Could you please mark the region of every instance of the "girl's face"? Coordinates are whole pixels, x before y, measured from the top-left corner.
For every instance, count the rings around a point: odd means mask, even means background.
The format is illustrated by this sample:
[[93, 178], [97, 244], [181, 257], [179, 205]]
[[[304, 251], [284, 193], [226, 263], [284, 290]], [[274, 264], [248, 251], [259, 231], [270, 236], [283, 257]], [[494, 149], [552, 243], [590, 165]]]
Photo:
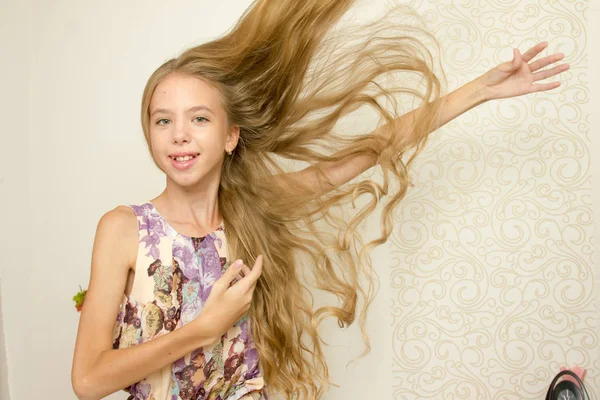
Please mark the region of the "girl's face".
[[171, 180], [182, 186], [189, 186], [197, 183], [203, 178], [213, 174], [218, 178], [225, 154], [235, 148], [239, 137], [239, 127], [229, 125], [227, 117], [218, 89], [199, 78], [187, 75], [174, 73], [170, 75], [157, 85], [150, 102], [150, 121], [149, 126], [152, 154], [157, 163]]

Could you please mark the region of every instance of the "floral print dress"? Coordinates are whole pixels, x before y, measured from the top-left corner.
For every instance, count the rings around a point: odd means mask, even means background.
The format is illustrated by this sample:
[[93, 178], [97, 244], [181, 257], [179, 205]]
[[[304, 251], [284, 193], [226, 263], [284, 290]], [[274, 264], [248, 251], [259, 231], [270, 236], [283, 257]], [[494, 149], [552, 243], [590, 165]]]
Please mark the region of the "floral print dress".
[[[143, 343], [170, 332], [193, 320], [201, 311], [210, 293], [213, 284], [231, 263], [227, 259], [227, 244], [223, 226], [203, 237], [190, 237], [180, 234], [171, 227], [151, 203], [147, 202], [139, 206], [130, 205], [138, 219], [139, 242], [135, 276], [130, 296], [124, 296], [114, 329], [113, 349], [125, 348]], [[267, 399], [264, 389], [264, 382], [258, 364], [258, 354], [252, 339], [247, 315], [239, 321], [214, 344], [209, 347], [200, 348], [125, 389], [130, 395], [128, 400], [210, 400]]]

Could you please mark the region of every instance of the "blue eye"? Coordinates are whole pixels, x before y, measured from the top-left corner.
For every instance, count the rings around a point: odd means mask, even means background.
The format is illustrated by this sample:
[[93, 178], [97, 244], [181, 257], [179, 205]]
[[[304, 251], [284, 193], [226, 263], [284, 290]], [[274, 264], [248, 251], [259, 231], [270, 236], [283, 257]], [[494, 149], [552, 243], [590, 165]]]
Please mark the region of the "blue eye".
[[199, 120], [204, 120], [202, 121], [197, 121], [200, 122], [206, 122], [209, 120], [203, 117], [197, 117], [193, 119], [196, 121]]

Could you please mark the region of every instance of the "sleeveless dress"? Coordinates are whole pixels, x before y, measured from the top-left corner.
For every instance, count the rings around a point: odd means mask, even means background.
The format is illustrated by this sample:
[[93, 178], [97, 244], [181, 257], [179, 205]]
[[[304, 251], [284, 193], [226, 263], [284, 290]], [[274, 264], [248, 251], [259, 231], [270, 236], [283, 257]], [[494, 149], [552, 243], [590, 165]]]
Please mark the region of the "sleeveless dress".
[[[180, 234], [171, 227], [151, 203], [147, 202], [139, 206], [130, 205], [137, 217], [139, 238], [135, 277], [130, 296], [124, 296], [114, 329], [113, 342], [114, 349], [131, 347], [164, 335], [192, 321], [201, 311], [210, 293], [213, 284], [232, 263], [227, 258], [227, 244], [223, 226], [203, 237], [190, 237]], [[125, 389], [130, 395], [127, 400], [210, 400], [267, 399], [264, 382], [258, 363], [258, 354], [251, 336], [249, 320], [247, 314], [228, 331], [213, 345], [198, 349]]]

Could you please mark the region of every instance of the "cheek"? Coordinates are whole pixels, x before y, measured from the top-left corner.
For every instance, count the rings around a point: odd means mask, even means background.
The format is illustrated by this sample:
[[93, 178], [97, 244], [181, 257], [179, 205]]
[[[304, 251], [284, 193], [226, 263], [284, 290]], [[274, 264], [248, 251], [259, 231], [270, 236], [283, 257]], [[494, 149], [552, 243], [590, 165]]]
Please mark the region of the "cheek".
[[156, 159], [164, 149], [165, 145], [164, 140], [163, 140], [157, 135], [150, 134], [150, 144], [152, 156]]
[[211, 139], [211, 146], [215, 149], [219, 149], [223, 150], [225, 146], [226, 142], [226, 140], [222, 132], [218, 132], [220, 133], [218, 135], [214, 135]]
[[225, 136], [222, 130], [215, 127], [213, 129], [200, 131], [194, 136], [196, 145], [199, 151], [204, 151], [207, 155], [210, 151], [210, 154], [214, 154], [217, 150], [224, 150], [226, 141]]

